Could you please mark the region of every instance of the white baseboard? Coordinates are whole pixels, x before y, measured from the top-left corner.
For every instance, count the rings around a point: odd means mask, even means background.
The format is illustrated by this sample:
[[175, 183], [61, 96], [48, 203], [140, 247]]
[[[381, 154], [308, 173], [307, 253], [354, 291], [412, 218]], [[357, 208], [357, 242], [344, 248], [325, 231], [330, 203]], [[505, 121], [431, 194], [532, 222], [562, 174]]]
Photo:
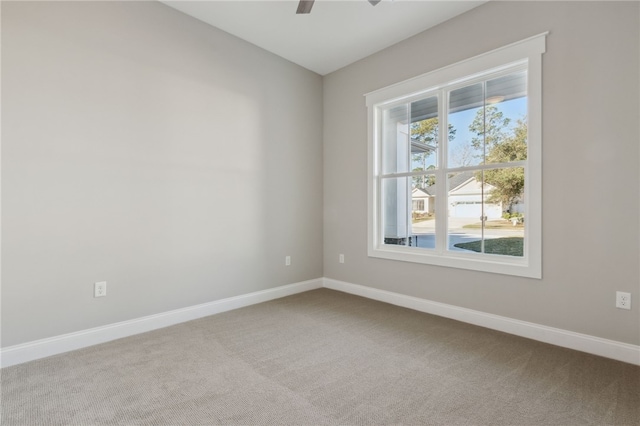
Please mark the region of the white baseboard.
[[0, 352], [0, 367], [6, 367], [78, 349], [141, 333], [240, 308], [323, 287], [323, 279], [311, 280], [282, 286], [175, 310], [76, 332], [3, 348]]
[[423, 299], [336, 280], [324, 278], [324, 287], [407, 308], [464, 322], [555, 345], [609, 358], [633, 364], [640, 365], [640, 346], [620, 342], [596, 337], [509, 318]]
[[378, 289], [326, 278], [321, 278], [278, 287], [131, 320], [8, 347], [0, 350], [0, 367], [6, 367], [78, 349], [216, 314], [323, 287], [348, 293], [379, 301], [484, 327], [555, 345], [638, 365], [640, 365], [640, 346], [628, 344], [509, 318]]

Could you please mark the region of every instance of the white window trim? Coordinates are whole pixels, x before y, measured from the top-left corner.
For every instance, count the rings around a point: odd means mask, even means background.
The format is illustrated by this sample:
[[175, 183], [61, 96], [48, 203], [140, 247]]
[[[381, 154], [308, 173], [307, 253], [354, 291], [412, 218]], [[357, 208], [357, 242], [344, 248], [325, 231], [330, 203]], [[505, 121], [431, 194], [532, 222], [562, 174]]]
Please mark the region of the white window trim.
[[[541, 279], [542, 274], [541, 249], [542, 237], [541, 210], [542, 163], [541, 159], [542, 101], [542, 55], [546, 49], [546, 32], [451, 65], [369, 93], [365, 95], [368, 112], [368, 136], [369, 140], [368, 163], [368, 255], [372, 257], [518, 276]], [[390, 104], [419, 97], [442, 88], [506, 69], [518, 63], [526, 63], [528, 71], [528, 153], [525, 179], [526, 221], [525, 256], [521, 258], [448, 251], [438, 253], [432, 250], [382, 244], [379, 229], [380, 222], [378, 177], [379, 173], [379, 111]], [[442, 232], [435, 238], [447, 238]], [[447, 217], [441, 211], [438, 217]]]

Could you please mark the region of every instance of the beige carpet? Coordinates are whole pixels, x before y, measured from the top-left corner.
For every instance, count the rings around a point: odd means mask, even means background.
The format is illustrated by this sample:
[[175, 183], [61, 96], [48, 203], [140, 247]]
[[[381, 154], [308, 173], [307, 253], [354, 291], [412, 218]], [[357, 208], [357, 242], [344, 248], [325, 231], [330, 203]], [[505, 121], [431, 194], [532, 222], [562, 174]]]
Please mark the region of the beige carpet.
[[144, 424], [165, 425], [226, 424], [310, 425], [333, 424], [362, 425], [384, 424], [571, 425], [640, 425], [640, 367], [569, 350], [325, 289], [321, 289], [9, 368], [2, 369], [2, 425], [105, 424]]

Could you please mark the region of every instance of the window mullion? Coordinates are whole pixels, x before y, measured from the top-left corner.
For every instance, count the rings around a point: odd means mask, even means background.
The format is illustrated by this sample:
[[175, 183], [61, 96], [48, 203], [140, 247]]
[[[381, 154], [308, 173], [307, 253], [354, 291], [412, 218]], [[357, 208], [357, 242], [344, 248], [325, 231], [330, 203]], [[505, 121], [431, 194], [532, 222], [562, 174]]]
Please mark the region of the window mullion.
[[526, 167], [527, 163], [527, 160], [519, 160], [519, 161], [496, 163], [480, 164], [479, 165], [462, 167], [448, 169], [448, 172], [452, 173], [456, 173], [468, 171], [476, 171], [483, 170], [504, 168], [517, 167]]

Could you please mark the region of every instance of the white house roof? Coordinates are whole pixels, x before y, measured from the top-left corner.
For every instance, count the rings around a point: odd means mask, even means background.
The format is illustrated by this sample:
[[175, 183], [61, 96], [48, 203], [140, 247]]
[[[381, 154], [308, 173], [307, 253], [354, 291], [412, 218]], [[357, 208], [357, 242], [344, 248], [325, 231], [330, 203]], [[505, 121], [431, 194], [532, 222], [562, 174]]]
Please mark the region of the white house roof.
[[[455, 191], [457, 189], [468, 182], [469, 180], [474, 179], [474, 172], [470, 171], [465, 171], [455, 175], [449, 179], [449, 192]], [[423, 189], [427, 194], [431, 195], [435, 195], [437, 190], [437, 183], [435, 184]]]

